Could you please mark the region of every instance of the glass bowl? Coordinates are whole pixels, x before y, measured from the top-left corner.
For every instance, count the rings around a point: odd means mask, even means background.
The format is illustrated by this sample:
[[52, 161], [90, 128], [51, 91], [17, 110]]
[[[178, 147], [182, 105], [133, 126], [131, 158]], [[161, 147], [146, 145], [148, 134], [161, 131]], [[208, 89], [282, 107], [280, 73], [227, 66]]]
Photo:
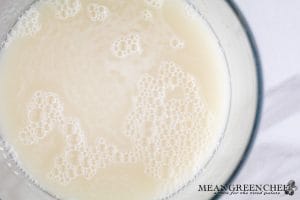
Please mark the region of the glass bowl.
[[[222, 195], [218, 193], [198, 191], [199, 185], [223, 185], [231, 182], [241, 169], [244, 162], [248, 155], [254, 140], [257, 129], [259, 123], [262, 104], [262, 94], [263, 90], [262, 77], [258, 52], [251, 32], [242, 14], [235, 4], [230, 0], [223, 1], [217, 0], [186, 0], [209, 25], [218, 39], [223, 52], [226, 58], [230, 75], [231, 89], [231, 97], [230, 110], [226, 127], [222, 140], [212, 159], [208, 162], [204, 169], [185, 187], [176, 192], [170, 199], [178, 200], [205, 199], [217, 199]], [[0, 200], [51, 200], [56, 199], [50, 194], [41, 188], [33, 181], [29, 179], [15, 161], [15, 154], [6, 142], [1, 139], [1, 127], [0, 130]], [[0, 43], [4, 42], [7, 34], [16, 22], [18, 18], [36, 0], [2, 0], [0, 6]]]

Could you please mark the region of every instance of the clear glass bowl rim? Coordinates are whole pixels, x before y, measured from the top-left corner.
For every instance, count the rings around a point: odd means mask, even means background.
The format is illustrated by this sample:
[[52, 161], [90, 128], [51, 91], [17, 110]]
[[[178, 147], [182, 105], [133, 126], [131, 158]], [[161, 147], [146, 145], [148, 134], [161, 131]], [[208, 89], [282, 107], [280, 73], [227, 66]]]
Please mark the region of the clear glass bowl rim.
[[[258, 132], [262, 114], [263, 103], [264, 97], [264, 93], [263, 74], [261, 60], [259, 52], [255, 38], [249, 24], [244, 15], [234, 0], [225, 0], [225, 1], [235, 15], [239, 21], [250, 45], [254, 60], [257, 80], [257, 99], [256, 112], [254, 122], [252, 128], [251, 134], [249, 140], [240, 160], [234, 170], [229, 177], [225, 183], [225, 185], [230, 185], [241, 171], [244, 165], [246, 160], [247, 160], [252, 149]], [[210, 200], [216, 200], [221, 198], [222, 194], [223, 193], [219, 192], [214, 195]]]

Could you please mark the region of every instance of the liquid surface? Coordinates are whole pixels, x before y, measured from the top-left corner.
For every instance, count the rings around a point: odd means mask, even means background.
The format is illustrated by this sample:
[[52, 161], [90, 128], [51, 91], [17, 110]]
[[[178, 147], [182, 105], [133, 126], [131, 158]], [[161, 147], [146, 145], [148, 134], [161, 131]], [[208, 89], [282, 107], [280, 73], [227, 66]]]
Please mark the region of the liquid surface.
[[18, 161], [27, 173], [43, 188], [61, 199], [92, 200], [100, 199], [113, 200], [148, 200], [164, 198], [176, 192], [190, 181], [204, 166], [213, 154], [220, 140], [226, 120], [229, 103], [229, 83], [225, 59], [214, 35], [207, 24], [193, 8], [182, 0], [43, 0], [36, 3], [20, 17], [2, 48], [0, 56], [0, 125], [3, 137], [9, 142], [18, 155]]

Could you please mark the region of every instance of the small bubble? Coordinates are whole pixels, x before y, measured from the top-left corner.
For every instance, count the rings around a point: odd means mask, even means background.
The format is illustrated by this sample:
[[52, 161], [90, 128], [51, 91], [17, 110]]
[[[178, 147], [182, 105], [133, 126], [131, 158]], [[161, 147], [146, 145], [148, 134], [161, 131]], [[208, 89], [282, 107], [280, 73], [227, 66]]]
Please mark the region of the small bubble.
[[141, 40], [140, 35], [135, 33], [130, 33], [114, 41], [111, 48], [113, 55], [120, 58], [124, 58], [133, 55], [139, 55], [142, 53]]
[[105, 6], [96, 3], [92, 3], [88, 5], [87, 8], [88, 15], [91, 21], [96, 22], [103, 22], [108, 18], [110, 14], [110, 10]]
[[77, 15], [81, 9], [81, 1], [79, 0], [49, 0], [49, 3], [54, 6], [54, 9], [56, 17], [62, 20], [65, 20], [69, 18], [73, 17]]
[[185, 45], [185, 43], [177, 37], [175, 36], [171, 38], [169, 44], [171, 48], [176, 49], [183, 49]]

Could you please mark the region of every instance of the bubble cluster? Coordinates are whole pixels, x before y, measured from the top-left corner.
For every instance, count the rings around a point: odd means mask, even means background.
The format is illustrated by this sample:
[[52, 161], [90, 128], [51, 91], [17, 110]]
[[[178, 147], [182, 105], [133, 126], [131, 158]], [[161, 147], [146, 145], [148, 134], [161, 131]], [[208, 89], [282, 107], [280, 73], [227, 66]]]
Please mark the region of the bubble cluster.
[[24, 13], [19, 19], [15, 27], [12, 31], [12, 36], [20, 37], [33, 36], [38, 32], [41, 30], [40, 18], [40, 14], [38, 10], [34, 7], [32, 7]]
[[63, 20], [73, 17], [77, 15], [81, 9], [81, 1], [79, 0], [49, 0], [50, 3], [54, 6], [55, 12], [56, 17]]
[[192, 169], [196, 173], [199, 167], [197, 160], [202, 147], [201, 141], [204, 140], [209, 130], [206, 116], [209, 114], [201, 97], [200, 91], [196, 79], [189, 74], [182, 71], [181, 67], [173, 62], [163, 62], [160, 67], [157, 77], [145, 74], [138, 84], [138, 92], [133, 109], [129, 115], [127, 121], [125, 131], [126, 136], [130, 138], [136, 148], [136, 152], [142, 160], [145, 166], [145, 173], [160, 179], [168, 179], [176, 178], [176, 175], [183, 174], [185, 169]]
[[26, 126], [20, 133], [20, 138], [23, 143], [29, 145], [37, 143], [41, 140], [44, 139], [55, 126], [57, 124], [62, 123], [63, 117], [63, 107], [57, 95], [53, 93], [49, 92], [37, 91], [33, 96], [31, 101], [28, 107], [27, 116], [28, 122]]
[[109, 17], [110, 11], [107, 7], [96, 3], [92, 3], [88, 5], [87, 8], [88, 15], [91, 21], [96, 22], [103, 22]]
[[153, 19], [153, 15], [150, 10], [143, 10], [142, 12], [142, 16], [145, 21], [151, 21]]
[[203, 147], [202, 142], [207, 140], [207, 138], [210, 134], [210, 127], [212, 124], [212, 114], [207, 111], [204, 100], [201, 97], [201, 91], [195, 78], [182, 70], [180, 66], [173, 62], [162, 62], [159, 68], [157, 76], [153, 76], [145, 73], [137, 83], [137, 92], [134, 98], [131, 109], [128, 113], [122, 131], [123, 135], [127, 137], [131, 143], [133, 151], [122, 151], [115, 145], [111, 144], [101, 137], [98, 137], [94, 143], [88, 144], [86, 135], [83, 130], [78, 119], [65, 116], [63, 112], [63, 105], [56, 94], [49, 92], [37, 91], [33, 96], [28, 106], [28, 123], [24, 130], [20, 131], [20, 139], [24, 144], [31, 145], [36, 143], [45, 138], [54, 127], [57, 127], [64, 137], [65, 145], [63, 153], [59, 155], [55, 158], [54, 165], [48, 176], [63, 185], [67, 185], [73, 180], [80, 176], [88, 180], [96, 176], [98, 170], [114, 164], [124, 164], [143, 163], [145, 174], [162, 180], [176, 179], [176, 175], [187, 173], [186, 169], [195, 174], [200, 167], [198, 160]]
[[130, 33], [114, 41], [112, 45], [112, 51], [113, 55], [119, 58], [124, 58], [133, 55], [139, 55], [142, 53], [141, 40], [140, 35], [136, 33]]
[[49, 178], [55, 180], [61, 184], [66, 185], [76, 178], [80, 176], [84, 177], [85, 179], [89, 180], [96, 176], [98, 170], [106, 167], [113, 164], [120, 163], [135, 163], [137, 160], [136, 156], [132, 153], [119, 151], [116, 146], [108, 143], [104, 138], [100, 137], [97, 138], [95, 144], [91, 145], [87, 144], [87, 139], [82, 129], [78, 120], [72, 119], [71, 118], [66, 120], [63, 126], [63, 133], [65, 140], [66, 146], [63, 154], [57, 157], [54, 162], [54, 166], [49, 174]]
[[55, 127], [63, 136], [65, 144], [63, 153], [55, 158], [53, 167], [49, 174], [49, 178], [54, 180], [63, 185], [66, 185], [76, 178], [82, 176], [88, 180], [93, 178], [96, 174], [98, 169], [104, 168], [111, 164], [122, 163], [136, 163], [138, 159], [136, 154], [132, 152], [119, 151], [115, 145], [110, 144], [100, 137], [97, 138], [95, 144], [88, 144], [86, 136], [81, 127], [79, 120], [71, 117], [66, 117], [63, 112], [63, 106], [57, 94], [51, 92], [37, 91], [34, 94], [27, 108], [27, 124], [25, 128], [19, 132], [19, 139], [26, 145], [31, 145], [36, 144], [43, 139], [45, 139], [54, 128]]
[[156, 9], [158, 9], [162, 8], [164, 1], [165, 0], [144, 0], [147, 5], [152, 7]]
[[[65, 134], [67, 146], [63, 154], [57, 157], [54, 162], [54, 166], [49, 174], [49, 178], [55, 180], [63, 185], [67, 185], [73, 180], [80, 176], [84, 177], [85, 179], [90, 180], [95, 177], [99, 169], [107, 168], [110, 165], [119, 163], [120, 164], [136, 163], [137, 161], [135, 154], [128, 152], [122, 152], [118, 150], [116, 146], [110, 144], [100, 137], [96, 139], [95, 145], [88, 145], [85, 137], [83, 133], [74, 131], [66, 135]], [[75, 126], [72, 128], [81, 127], [74, 124]]]
[[79, 176], [83, 176], [87, 179], [90, 179], [96, 175], [97, 170], [97, 166], [100, 161], [95, 149], [88, 146], [85, 135], [80, 125], [79, 121], [75, 119], [70, 118], [65, 120], [62, 128], [62, 132], [65, 139], [65, 149], [62, 155], [55, 158], [54, 165], [53, 169], [49, 172], [49, 178], [55, 180], [61, 184], [66, 185]]
[[175, 36], [171, 38], [169, 42], [170, 47], [174, 49], [180, 49], [184, 48], [185, 44], [184, 41], [183, 41], [176, 36]]

